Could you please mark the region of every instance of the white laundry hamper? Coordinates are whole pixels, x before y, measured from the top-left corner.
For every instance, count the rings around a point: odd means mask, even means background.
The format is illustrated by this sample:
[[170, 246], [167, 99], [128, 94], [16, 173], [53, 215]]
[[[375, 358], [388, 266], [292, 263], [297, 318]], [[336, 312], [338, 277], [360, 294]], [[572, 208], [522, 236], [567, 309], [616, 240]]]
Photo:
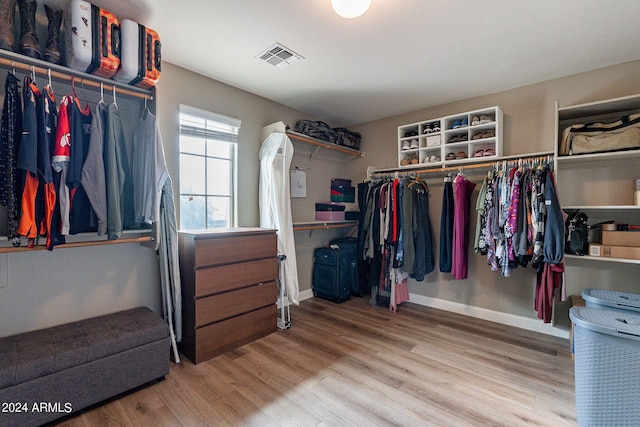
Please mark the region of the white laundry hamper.
[[635, 312], [640, 315], [640, 295], [636, 294], [610, 290], [591, 288], [583, 289], [582, 297], [585, 301], [586, 307], [591, 308], [596, 308], [614, 310], [621, 310]]
[[638, 426], [640, 422], [640, 314], [586, 307], [572, 307], [569, 312], [574, 328], [576, 413], [579, 426]]

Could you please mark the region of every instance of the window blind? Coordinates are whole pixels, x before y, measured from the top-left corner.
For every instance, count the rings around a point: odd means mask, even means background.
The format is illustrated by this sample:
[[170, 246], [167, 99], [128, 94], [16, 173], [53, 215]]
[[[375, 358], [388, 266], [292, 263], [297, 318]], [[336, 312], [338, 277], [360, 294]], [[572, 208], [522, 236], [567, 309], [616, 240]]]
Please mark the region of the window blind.
[[236, 143], [238, 142], [238, 132], [241, 126], [241, 120], [214, 113], [184, 105], [179, 105], [180, 117], [180, 134], [193, 137]]

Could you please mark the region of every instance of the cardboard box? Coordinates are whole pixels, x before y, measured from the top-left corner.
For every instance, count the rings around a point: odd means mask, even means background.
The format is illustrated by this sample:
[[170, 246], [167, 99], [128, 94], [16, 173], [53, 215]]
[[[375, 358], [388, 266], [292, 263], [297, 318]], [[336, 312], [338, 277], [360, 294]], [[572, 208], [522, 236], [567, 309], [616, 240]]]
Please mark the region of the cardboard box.
[[602, 231], [602, 245], [621, 246], [636, 247], [640, 247], [640, 232], [634, 231]]
[[640, 247], [616, 246], [605, 245], [595, 244], [589, 244], [589, 255], [596, 257], [604, 257], [625, 259], [629, 259], [640, 260]]
[[427, 136], [426, 139], [426, 147], [430, 147], [437, 146], [441, 145], [441, 139], [440, 135], [435, 135], [437, 136]]

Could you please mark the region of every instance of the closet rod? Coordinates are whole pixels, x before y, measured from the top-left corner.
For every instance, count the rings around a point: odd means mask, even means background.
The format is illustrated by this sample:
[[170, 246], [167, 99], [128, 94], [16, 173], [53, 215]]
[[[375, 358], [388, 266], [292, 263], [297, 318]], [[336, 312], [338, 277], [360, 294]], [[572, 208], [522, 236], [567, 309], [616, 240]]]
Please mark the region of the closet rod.
[[[119, 244], [134, 243], [139, 243], [151, 241], [153, 238], [150, 236], [142, 236], [144, 237], [127, 238], [112, 240], [79, 242], [62, 244], [55, 247], [57, 249], [73, 248], [80, 247], [95, 246]], [[0, 247], [0, 253], [5, 253], [22, 252], [38, 250], [45, 250], [47, 247], [38, 245], [32, 248], [26, 247]]]
[[117, 93], [127, 96], [150, 100], [153, 100], [153, 96], [148, 93], [144, 93], [144, 89], [137, 90], [133, 87], [129, 88], [119, 86], [115, 82], [104, 79], [98, 77], [94, 78], [88, 77], [82, 73], [76, 73], [72, 70], [69, 72], [57, 71], [52, 63], [52, 67], [45, 67], [37, 65], [28, 64], [17, 59], [12, 59], [4, 57], [0, 57], [0, 66], [9, 70], [14, 69], [18, 69], [29, 72], [33, 71], [37, 74], [48, 77], [49, 73], [55, 79], [71, 83], [74, 79], [77, 84], [100, 88], [101, 84], [105, 91], [115, 89]]
[[388, 175], [395, 174], [396, 172], [400, 175], [410, 175], [436, 173], [445, 173], [453, 171], [476, 169], [485, 169], [495, 167], [495, 165], [503, 161], [508, 162], [526, 159], [534, 159], [538, 158], [542, 159], [549, 157], [551, 161], [555, 153], [551, 152], [541, 152], [521, 155], [501, 157], [489, 162], [461, 164], [453, 166], [449, 166], [438, 168], [408, 169], [393, 169], [373, 171], [371, 173], [371, 178]]

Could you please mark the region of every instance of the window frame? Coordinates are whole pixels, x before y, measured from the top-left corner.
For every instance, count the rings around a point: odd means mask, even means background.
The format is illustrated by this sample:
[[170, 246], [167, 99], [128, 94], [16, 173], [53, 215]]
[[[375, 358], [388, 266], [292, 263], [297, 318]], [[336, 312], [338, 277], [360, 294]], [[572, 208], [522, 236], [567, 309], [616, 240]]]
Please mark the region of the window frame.
[[[223, 227], [209, 227], [208, 216], [208, 202], [210, 197], [228, 197], [224, 195], [211, 193], [208, 187], [207, 165], [208, 161], [220, 159], [229, 162], [229, 203], [228, 228], [237, 228], [238, 220], [238, 202], [237, 198], [238, 178], [238, 151], [239, 133], [241, 126], [241, 120], [186, 105], [180, 104], [178, 117], [179, 133], [178, 149], [179, 155], [179, 165], [181, 165], [185, 156], [201, 157], [204, 161], [204, 193], [182, 193], [182, 183], [178, 189], [179, 195], [180, 216], [178, 225], [181, 230], [182, 218], [182, 204], [183, 197], [204, 197], [204, 224], [201, 228], [215, 230]], [[202, 154], [183, 151], [182, 136], [188, 136], [201, 139], [204, 145]], [[209, 143], [222, 140], [229, 144], [229, 157], [222, 157], [217, 154], [211, 155], [206, 151]], [[205, 121], [204, 127], [198, 128], [197, 126], [183, 131], [183, 114], [192, 116]], [[235, 133], [216, 130], [211, 130], [206, 127], [207, 122], [216, 122], [225, 126], [235, 129]], [[217, 136], [207, 137], [207, 132]], [[202, 134], [195, 134], [198, 130], [202, 130]], [[182, 170], [180, 174], [182, 179]]]

